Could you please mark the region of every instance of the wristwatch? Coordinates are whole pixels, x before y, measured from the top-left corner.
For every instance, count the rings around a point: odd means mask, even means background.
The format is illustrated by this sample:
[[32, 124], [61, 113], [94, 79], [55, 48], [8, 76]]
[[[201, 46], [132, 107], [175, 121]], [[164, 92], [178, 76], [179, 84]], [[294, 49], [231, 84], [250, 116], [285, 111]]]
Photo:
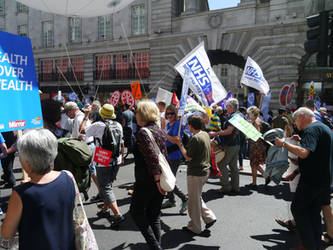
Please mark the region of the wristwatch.
[[285, 146], [287, 142], [286, 143], [286, 139], [285, 138], [282, 144], [282, 148], [283, 147]]

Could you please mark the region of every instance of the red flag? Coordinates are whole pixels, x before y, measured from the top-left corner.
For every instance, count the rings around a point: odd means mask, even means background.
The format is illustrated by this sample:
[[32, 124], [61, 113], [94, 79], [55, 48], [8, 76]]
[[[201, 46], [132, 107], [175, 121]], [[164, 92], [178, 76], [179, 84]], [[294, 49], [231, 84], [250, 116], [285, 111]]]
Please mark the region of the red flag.
[[180, 102], [176, 94], [175, 93], [174, 91], [173, 93], [172, 104], [176, 106], [177, 108], [180, 104]]

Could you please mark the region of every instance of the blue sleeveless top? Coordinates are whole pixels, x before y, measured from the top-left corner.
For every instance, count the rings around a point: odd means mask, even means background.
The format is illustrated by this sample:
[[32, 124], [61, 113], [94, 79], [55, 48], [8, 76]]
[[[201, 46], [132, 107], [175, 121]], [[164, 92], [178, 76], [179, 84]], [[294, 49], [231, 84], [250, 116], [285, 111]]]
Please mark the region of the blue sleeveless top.
[[70, 250], [75, 249], [75, 241], [73, 219], [73, 214], [75, 195], [75, 189], [73, 181], [65, 172], [62, 172], [56, 179], [49, 183], [43, 184], [27, 183], [14, 187], [14, 189], [19, 195], [22, 201], [23, 206], [22, 215], [19, 225], [19, 249], [22, 250], [26, 249], [29, 250]]

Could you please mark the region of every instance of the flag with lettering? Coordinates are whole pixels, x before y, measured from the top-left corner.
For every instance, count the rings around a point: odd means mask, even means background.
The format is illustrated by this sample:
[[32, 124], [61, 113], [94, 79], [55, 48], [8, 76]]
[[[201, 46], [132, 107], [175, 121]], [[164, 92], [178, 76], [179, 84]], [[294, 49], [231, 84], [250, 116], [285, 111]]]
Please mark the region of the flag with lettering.
[[0, 132], [39, 127], [43, 127], [43, 122], [41, 108], [38, 84], [36, 77], [34, 58], [30, 38], [19, 36], [1, 31], [0, 32], [0, 105], [1, 109]]
[[188, 91], [190, 82], [191, 80], [190, 71], [188, 67], [185, 70], [185, 74], [183, 82], [181, 97], [180, 103], [179, 105], [178, 116], [182, 116], [184, 114], [186, 106], [187, 100]]
[[204, 47], [204, 42], [202, 42], [183, 58], [180, 62], [175, 65], [175, 68], [184, 79], [185, 72], [185, 67], [188, 67], [190, 70], [191, 81], [189, 86], [190, 88], [206, 108], [218, 103], [224, 98], [226, 97], [227, 93], [212, 69], [210, 62]]
[[259, 66], [252, 58], [248, 57], [247, 60], [246, 64], [244, 68], [243, 74], [240, 82], [250, 87], [254, 88], [258, 90], [265, 95], [267, 95], [270, 89], [269, 85], [268, 84], [263, 75], [263, 73], [260, 67]]

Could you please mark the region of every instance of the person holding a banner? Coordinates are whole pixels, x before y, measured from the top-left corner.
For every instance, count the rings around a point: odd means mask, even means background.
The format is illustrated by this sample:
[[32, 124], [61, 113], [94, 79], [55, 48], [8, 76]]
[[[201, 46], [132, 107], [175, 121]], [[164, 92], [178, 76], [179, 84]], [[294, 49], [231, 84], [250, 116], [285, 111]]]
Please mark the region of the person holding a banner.
[[198, 115], [193, 115], [188, 118], [188, 127], [193, 135], [185, 148], [180, 137], [177, 137], [177, 144], [186, 161], [188, 166], [187, 171], [188, 204], [189, 215], [190, 219], [187, 226], [181, 228], [185, 231], [193, 234], [199, 234], [202, 232], [201, 219], [202, 218], [205, 224], [206, 229], [210, 228], [217, 220], [215, 215], [212, 210], [208, 208], [202, 198], [202, 193], [203, 187], [207, 180], [209, 175], [211, 152], [210, 138], [207, 132], [203, 131], [205, 127], [203, 118]]
[[[166, 134], [167, 140], [166, 144], [168, 153], [168, 161], [171, 169], [174, 175], [176, 176], [179, 166], [182, 160], [182, 154], [176, 144], [176, 136], [183, 138], [184, 134], [182, 126], [177, 118], [177, 108], [173, 105], [169, 105], [166, 109], [165, 116], [168, 121], [166, 128], [167, 133]], [[173, 191], [168, 193], [168, 199], [164, 204], [163, 202], [162, 208], [176, 207], [175, 194], [182, 200], [181, 208], [179, 212], [182, 214], [187, 210], [187, 199], [186, 195], [182, 192], [178, 186], [176, 185]]]
[[150, 130], [161, 153], [167, 158], [166, 138], [164, 133], [158, 125], [160, 118], [159, 110], [156, 104], [149, 100], [142, 100], [137, 104], [136, 113], [137, 124], [140, 128], [135, 135], [135, 143], [133, 150], [135, 161], [135, 179], [134, 190], [130, 207], [130, 211], [132, 218], [144, 237], [149, 246], [150, 249], [161, 249], [161, 227], [160, 218], [161, 208], [164, 197], [167, 193], [161, 189], [160, 180], [161, 170], [159, 165], [158, 154], [154, 149], [153, 143], [144, 128], [146, 128]]
[[[223, 193], [228, 193], [232, 192], [237, 193], [239, 192], [239, 172], [237, 164], [240, 146], [239, 135], [239, 130], [234, 127], [230, 122], [226, 122], [223, 130], [216, 132], [210, 132], [210, 136], [213, 137], [220, 136], [221, 144], [224, 149], [226, 154], [222, 161], [218, 164], [222, 175], [221, 179], [221, 183], [222, 187], [218, 192]], [[237, 112], [239, 105], [238, 100], [234, 98], [231, 98], [226, 101], [226, 105], [227, 111], [229, 115], [229, 119], [233, 117]], [[230, 169], [231, 175], [231, 184], [229, 181], [229, 172], [227, 166], [228, 164]]]

